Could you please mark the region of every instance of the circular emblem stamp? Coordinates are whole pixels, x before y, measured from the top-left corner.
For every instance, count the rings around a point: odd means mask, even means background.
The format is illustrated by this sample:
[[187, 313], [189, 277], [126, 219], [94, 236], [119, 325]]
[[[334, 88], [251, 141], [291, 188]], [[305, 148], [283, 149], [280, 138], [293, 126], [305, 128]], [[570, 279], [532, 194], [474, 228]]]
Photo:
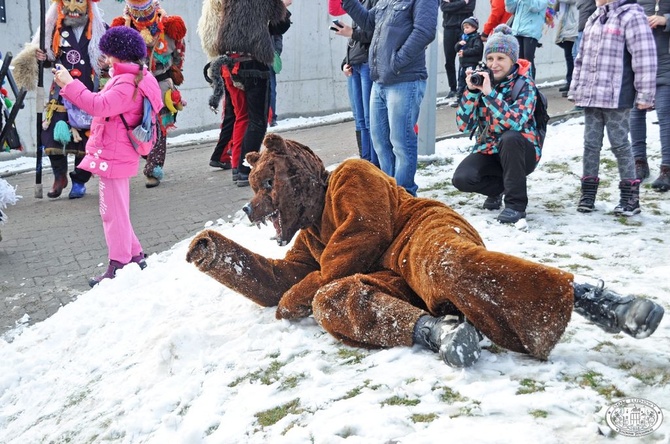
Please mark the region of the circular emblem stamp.
[[661, 409], [654, 403], [645, 399], [639, 398], [625, 398], [610, 406], [606, 412], [606, 421], [610, 428], [619, 434], [630, 437], [641, 437], [652, 433], [659, 428], [663, 420], [663, 415]]

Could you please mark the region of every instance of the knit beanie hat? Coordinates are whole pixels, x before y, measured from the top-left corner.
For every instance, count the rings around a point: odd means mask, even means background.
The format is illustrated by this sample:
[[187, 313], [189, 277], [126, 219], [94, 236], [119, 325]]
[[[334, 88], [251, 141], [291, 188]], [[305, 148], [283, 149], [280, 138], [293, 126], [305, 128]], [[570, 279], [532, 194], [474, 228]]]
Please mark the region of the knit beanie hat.
[[479, 22], [477, 18], [473, 16], [467, 18], [462, 22], [461, 27], [462, 29], [464, 24], [468, 24], [472, 26], [476, 29], [480, 28], [479, 27]]
[[115, 26], [108, 29], [101, 38], [99, 44], [100, 51], [106, 55], [115, 57], [122, 61], [139, 61], [146, 58], [147, 48], [143, 38], [137, 30], [124, 26]]
[[519, 45], [516, 37], [512, 35], [512, 30], [509, 26], [502, 24], [495, 27], [492, 34], [487, 39], [484, 49], [484, 58], [492, 53], [503, 53], [507, 55], [515, 62], [518, 60], [519, 49]]

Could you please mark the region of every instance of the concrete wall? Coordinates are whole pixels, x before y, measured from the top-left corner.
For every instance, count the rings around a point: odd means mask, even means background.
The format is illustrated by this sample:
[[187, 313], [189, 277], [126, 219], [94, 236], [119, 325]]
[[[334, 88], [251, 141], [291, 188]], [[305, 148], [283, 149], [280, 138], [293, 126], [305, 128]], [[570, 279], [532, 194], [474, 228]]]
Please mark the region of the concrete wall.
[[[340, 65], [345, 53], [346, 39], [335, 35], [329, 30], [330, 17], [327, 12], [327, 0], [294, 0], [291, 8], [293, 25], [284, 37], [283, 69], [278, 78], [277, 112], [280, 119], [290, 117], [325, 115], [350, 109], [346, 87], [346, 80], [340, 70]], [[180, 89], [188, 105], [178, 116], [178, 127], [172, 134], [200, 131], [217, 127], [222, 117], [208, 110], [207, 100], [211, 92], [201, 73], [207, 58], [202, 51], [196, 29], [201, 9], [201, 1], [162, 0], [161, 4], [169, 14], [181, 15], [187, 23], [187, 46], [184, 83]], [[25, 42], [29, 42], [39, 25], [39, 3], [34, 0], [5, 0], [7, 23], [0, 23], [0, 51], [4, 54], [8, 52], [18, 53]], [[553, 43], [554, 31], [550, 30], [540, 41], [545, 45], [537, 50], [538, 82], [565, 77], [565, 67], [562, 50]], [[35, 93], [28, 93], [25, 108], [20, 112], [17, 120], [21, 138], [28, 152], [35, 152]], [[441, 16], [437, 39], [433, 44], [439, 45], [437, 96], [443, 96], [448, 89], [444, 68]], [[108, 22], [122, 13], [123, 4], [115, 0], [101, 0], [98, 4]], [[478, 0], [476, 15], [483, 25], [488, 15], [489, 2], [485, 0]], [[45, 90], [51, 82], [51, 73], [45, 73]], [[45, 0], [47, 7], [51, 4], [51, 0]]]

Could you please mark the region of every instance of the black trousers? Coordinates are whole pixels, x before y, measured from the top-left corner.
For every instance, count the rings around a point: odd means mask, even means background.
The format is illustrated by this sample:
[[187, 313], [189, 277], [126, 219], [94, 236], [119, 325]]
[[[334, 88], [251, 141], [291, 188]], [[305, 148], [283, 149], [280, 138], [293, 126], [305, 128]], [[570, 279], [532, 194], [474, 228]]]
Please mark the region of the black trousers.
[[522, 36], [516, 36], [517, 40], [519, 44], [519, 53], [518, 57], [528, 60], [532, 66], [532, 70], [531, 74], [533, 78], [536, 78], [536, 66], [534, 62], [535, 53], [537, 48], [538, 42], [535, 38]]
[[240, 80], [243, 84], [247, 103], [248, 125], [241, 146], [240, 161], [238, 170], [240, 174], [248, 175], [251, 169], [244, 164], [244, 159], [247, 153], [259, 151], [266, 133], [268, 122], [269, 100], [269, 67], [257, 61], [254, 60], [240, 63]]
[[459, 164], [454, 173], [452, 180], [453, 185], [459, 190], [465, 192], [474, 192], [493, 197], [504, 192], [505, 207], [520, 211], [525, 211], [528, 203], [526, 181], [526, 176], [534, 171], [536, 164], [535, 146], [518, 131], [507, 131], [501, 136], [498, 147], [500, 152], [495, 154], [471, 153]]
[[460, 27], [447, 27], [443, 29], [443, 46], [445, 57], [445, 67], [450, 90], [455, 91], [457, 90], [456, 57], [457, 53], [455, 47], [456, 43], [461, 40], [461, 37], [463, 32]]

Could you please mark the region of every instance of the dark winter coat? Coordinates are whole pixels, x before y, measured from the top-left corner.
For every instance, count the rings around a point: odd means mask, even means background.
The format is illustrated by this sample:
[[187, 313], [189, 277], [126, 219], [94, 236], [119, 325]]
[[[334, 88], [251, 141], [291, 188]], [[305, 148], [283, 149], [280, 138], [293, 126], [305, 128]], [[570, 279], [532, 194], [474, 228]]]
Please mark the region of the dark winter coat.
[[670, 85], [670, 0], [662, 0], [658, 2], [659, 7], [659, 11], [655, 13], [656, 0], [638, 0], [638, 4], [643, 7], [646, 16], [650, 16], [657, 14], [666, 17], [666, 27], [658, 27], [652, 30], [653, 35], [656, 43], [656, 50], [658, 58], [656, 85]]
[[462, 50], [463, 54], [459, 59], [460, 66], [465, 67], [470, 67], [475, 65], [482, 60], [483, 52], [483, 43], [480, 34], [475, 31], [466, 41], [465, 45], [456, 44], [455, 47], [456, 52]]
[[[352, 37], [348, 40], [347, 53], [342, 63], [342, 64], [357, 65], [368, 62], [368, 57], [370, 42], [372, 41], [373, 31], [371, 30], [362, 30], [354, 21], [352, 24], [353, 32]], [[363, 0], [361, 2], [366, 9], [370, 10], [377, 2], [377, 0]]]
[[476, 4], [476, 0], [471, 0], [467, 2], [464, 0], [456, 0], [452, 1], [440, 1], [440, 7], [443, 17], [443, 28], [461, 28], [462, 21], [474, 15], [474, 12]]
[[371, 79], [380, 84], [389, 85], [427, 79], [425, 48], [435, 39], [437, 23], [438, 0], [381, 0], [369, 11], [357, 0], [343, 0], [342, 6], [362, 30], [374, 30], [369, 52]]
[[221, 55], [234, 52], [248, 54], [255, 59], [267, 65], [272, 65], [274, 58], [274, 46], [271, 34], [281, 34], [287, 30], [290, 25], [288, 11], [282, 0], [222, 0], [223, 17], [218, 31], [217, 52]]
[[597, 8], [595, 0], [577, 0], [577, 6], [579, 13], [578, 32], [583, 32], [585, 26], [588, 19], [593, 13]]

